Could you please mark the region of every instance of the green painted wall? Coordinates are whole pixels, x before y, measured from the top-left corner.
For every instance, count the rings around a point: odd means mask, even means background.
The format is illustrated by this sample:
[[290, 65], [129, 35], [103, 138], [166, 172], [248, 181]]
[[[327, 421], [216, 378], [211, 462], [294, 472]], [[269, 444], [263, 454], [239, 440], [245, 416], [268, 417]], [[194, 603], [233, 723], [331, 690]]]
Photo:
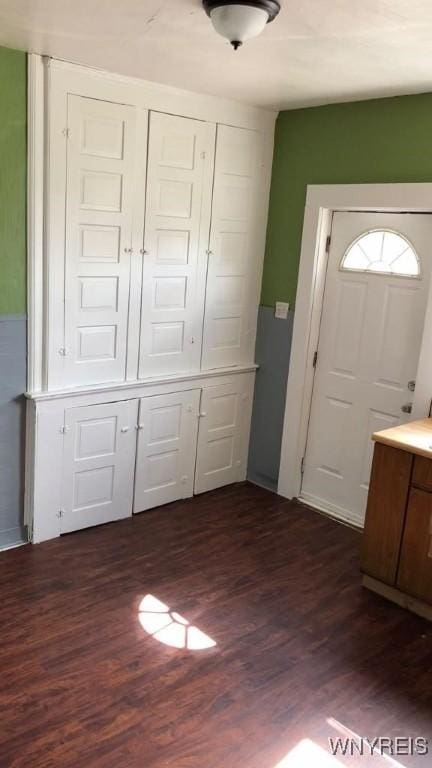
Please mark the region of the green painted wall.
[[392, 98], [282, 112], [277, 120], [269, 219], [261, 303], [271, 307], [276, 300], [289, 301], [293, 306], [296, 291], [306, 189], [307, 184], [401, 182], [432, 181], [432, 94]]
[[0, 48], [0, 315], [11, 314], [23, 314], [26, 310], [26, 116], [26, 53]]

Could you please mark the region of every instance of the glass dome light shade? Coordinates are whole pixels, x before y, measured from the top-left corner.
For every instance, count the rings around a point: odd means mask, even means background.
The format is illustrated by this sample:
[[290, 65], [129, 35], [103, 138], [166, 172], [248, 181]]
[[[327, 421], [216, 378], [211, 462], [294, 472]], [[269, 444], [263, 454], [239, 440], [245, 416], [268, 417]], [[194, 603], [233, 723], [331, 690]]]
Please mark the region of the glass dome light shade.
[[236, 43], [241, 44], [248, 40], [257, 36], [263, 31], [269, 19], [268, 13], [261, 8], [248, 5], [241, 5], [234, 4], [218, 6], [212, 10], [210, 17], [216, 32], [227, 39], [233, 45]]

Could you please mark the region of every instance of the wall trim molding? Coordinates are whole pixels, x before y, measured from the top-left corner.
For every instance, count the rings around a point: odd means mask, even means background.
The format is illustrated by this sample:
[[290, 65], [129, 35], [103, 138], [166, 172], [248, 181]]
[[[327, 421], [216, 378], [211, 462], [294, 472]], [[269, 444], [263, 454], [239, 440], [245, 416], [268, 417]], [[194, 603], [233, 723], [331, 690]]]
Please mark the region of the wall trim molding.
[[[300, 496], [302, 478], [301, 463], [305, 453], [314, 376], [313, 357], [319, 341], [319, 326], [324, 295], [325, 274], [327, 265], [326, 240], [331, 228], [332, 213], [336, 211], [358, 211], [432, 213], [432, 183], [386, 183], [382, 184], [308, 185], [307, 190], [295, 311], [292, 345], [288, 378], [278, 486], [278, 494], [290, 499]], [[422, 343], [416, 388], [417, 412], [413, 408], [412, 418], [420, 418], [425, 404], [430, 402], [432, 387], [432, 376], [431, 331]], [[431, 285], [425, 319], [425, 328], [432, 328], [432, 289]]]
[[39, 55], [28, 54], [28, 78], [27, 131], [28, 146], [27, 153], [27, 246], [28, 261], [27, 270], [27, 307], [28, 313], [27, 336], [27, 388], [35, 392], [42, 390], [43, 352], [43, 338], [44, 296], [43, 282], [44, 266], [44, 139], [45, 106], [44, 71], [43, 59]]
[[24, 314], [0, 314], [0, 323], [11, 322], [22, 322], [26, 321], [28, 315]]
[[199, 371], [184, 374], [160, 376], [115, 383], [111, 383], [66, 389], [55, 391], [35, 393], [29, 392], [25, 394], [26, 399], [37, 402], [50, 402], [55, 400], [97, 395], [101, 394], [106, 398], [107, 393], [113, 399], [125, 399], [146, 396], [145, 390], [164, 385], [171, 389], [174, 385], [174, 391], [179, 384], [195, 385], [205, 380], [206, 382], [216, 378], [247, 373], [255, 373], [259, 366], [255, 364]]
[[[98, 88], [117, 88], [117, 94], [122, 92], [131, 105], [137, 105], [149, 110], [162, 111], [211, 122], [222, 122], [227, 125], [253, 129], [272, 130], [279, 112], [274, 110], [257, 107], [232, 100], [191, 91], [130, 76], [123, 75], [58, 59], [47, 59], [52, 71], [64, 82], [68, 82], [73, 92], [74, 87], [79, 85], [78, 95], [86, 95], [81, 90], [82, 86], [90, 80], [98, 83]], [[224, 116], [223, 122], [220, 115]]]

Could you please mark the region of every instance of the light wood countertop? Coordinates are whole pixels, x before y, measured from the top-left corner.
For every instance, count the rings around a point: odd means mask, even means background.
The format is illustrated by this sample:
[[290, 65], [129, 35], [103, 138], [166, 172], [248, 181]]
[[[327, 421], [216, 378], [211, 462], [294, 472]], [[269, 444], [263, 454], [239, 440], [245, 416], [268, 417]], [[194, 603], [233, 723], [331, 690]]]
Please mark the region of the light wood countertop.
[[371, 438], [380, 443], [432, 459], [432, 418], [428, 418], [411, 422], [374, 433]]

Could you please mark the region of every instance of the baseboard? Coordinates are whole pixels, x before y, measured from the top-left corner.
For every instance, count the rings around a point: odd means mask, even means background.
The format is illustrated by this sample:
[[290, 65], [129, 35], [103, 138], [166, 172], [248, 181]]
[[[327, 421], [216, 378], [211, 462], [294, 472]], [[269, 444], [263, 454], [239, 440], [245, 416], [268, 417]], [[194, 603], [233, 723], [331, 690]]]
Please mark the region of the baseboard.
[[422, 601], [408, 595], [397, 589], [367, 575], [363, 575], [362, 583], [364, 587], [408, 610], [432, 622], [432, 606]]

